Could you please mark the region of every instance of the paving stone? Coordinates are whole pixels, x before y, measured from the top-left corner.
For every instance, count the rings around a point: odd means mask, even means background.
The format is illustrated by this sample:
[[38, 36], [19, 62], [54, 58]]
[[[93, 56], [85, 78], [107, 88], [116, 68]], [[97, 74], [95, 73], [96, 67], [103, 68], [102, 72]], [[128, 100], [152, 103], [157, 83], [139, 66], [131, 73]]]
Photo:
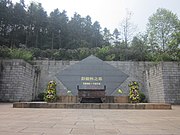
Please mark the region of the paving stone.
[[172, 110], [130, 110], [122, 109], [124, 110], [114, 109], [58, 109], [20, 108], [13, 108], [11, 104], [4, 104], [0, 103], [0, 135], [180, 135], [180, 106], [172, 106]]

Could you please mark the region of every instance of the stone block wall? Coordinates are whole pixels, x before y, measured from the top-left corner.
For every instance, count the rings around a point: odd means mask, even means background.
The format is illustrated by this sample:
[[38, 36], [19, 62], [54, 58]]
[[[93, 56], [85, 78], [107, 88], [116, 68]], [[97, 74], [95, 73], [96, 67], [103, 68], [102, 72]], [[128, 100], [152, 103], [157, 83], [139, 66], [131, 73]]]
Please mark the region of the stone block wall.
[[30, 101], [34, 98], [35, 94], [34, 83], [34, 76], [35, 78], [34, 71], [35, 71], [32, 65], [22, 60], [0, 60], [0, 101], [5, 101], [3, 102], [10, 101], [8, 102], [21, 101]]
[[[0, 60], [0, 101], [30, 101], [36, 98], [40, 92], [44, 92], [47, 86], [47, 83], [51, 80], [55, 80], [57, 83], [57, 94], [62, 96], [67, 94], [67, 88], [58, 80], [56, 76], [59, 72], [72, 65], [79, 61], [57, 61], [41, 60], [35, 61], [33, 66], [26, 62], [22, 60]], [[107, 61], [107, 63], [119, 69], [130, 76], [123, 82], [119, 88], [123, 90], [123, 94], [120, 96], [127, 96], [129, 92], [129, 88], [128, 85], [130, 81], [136, 81], [140, 83], [140, 88], [145, 94], [149, 102], [168, 103], [180, 104], [180, 62], [163, 62], [159, 63], [147, 62], [140, 62], [118, 61]], [[118, 96], [115, 90], [112, 95], [106, 95], [109, 96]]]
[[[129, 89], [128, 84], [132, 81], [137, 81], [140, 85], [140, 89], [147, 97], [148, 98], [147, 88], [146, 86], [144, 72], [145, 74], [146, 69], [154, 65], [154, 63], [152, 62], [140, 62], [124, 61], [106, 61], [106, 62], [115, 67], [119, 69], [128, 75], [130, 76], [123, 82], [119, 88], [123, 90], [123, 94], [120, 95], [127, 96], [129, 93]], [[115, 90], [113, 94], [114, 96], [118, 96]]]
[[[180, 64], [177, 62], [163, 62], [159, 63], [149, 62], [141, 62], [119, 61], [105, 61], [109, 64], [119, 69], [125, 73], [129, 75], [129, 77], [122, 84], [119, 88], [123, 90], [123, 94], [120, 95], [123, 96], [127, 96], [129, 92], [129, 88], [128, 85], [130, 81], [136, 81], [140, 83], [140, 88], [145, 94], [148, 99], [149, 102], [165, 103], [180, 103], [179, 98], [180, 100], [179, 94], [180, 86], [180, 71], [179, 66]], [[67, 89], [56, 77], [57, 73], [58, 73], [68, 67], [78, 62], [79, 61], [54, 61], [42, 60], [40, 61], [35, 61], [35, 65], [39, 66], [41, 71], [40, 78], [39, 89], [38, 93], [39, 93], [43, 92], [46, 88], [47, 84], [47, 82], [51, 80], [55, 80], [57, 83], [57, 94], [60, 95], [67, 95]], [[118, 96], [118, 95], [115, 90], [112, 95], [107, 95], [110, 96]]]
[[62, 84], [63, 83], [59, 81], [56, 76], [61, 70], [63, 70], [73, 64], [77, 63], [79, 61], [60, 61], [50, 60], [52, 61], [46, 60], [36, 60], [38, 61], [34, 61], [34, 66], [35, 66], [39, 67], [40, 71], [39, 78], [39, 84], [37, 93], [41, 93], [45, 91], [47, 87], [47, 83], [51, 80], [55, 80], [57, 84], [56, 91], [57, 89], [57, 94], [60, 95], [66, 95], [67, 93], [67, 88]]
[[[40, 74], [40, 78], [39, 89], [38, 94], [46, 90], [47, 84], [50, 80], [55, 80], [57, 83], [57, 94], [60, 95], [67, 95], [67, 88], [58, 80], [56, 76], [59, 72], [72, 65], [80, 61], [58, 61], [40, 60], [36, 60], [38, 61], [34, 61], [35, 65], [40, 67], [41, 72]], [[105, 61], [109, 64], [119, 69], [128, 75], [130, 76], [122, 83], [122, 84], [119, 88], [123, 90], [123, 94], [120, 95], [123, 96], [127, 96], [129, 93], [129, 89], [128, 85], [130, 82], [131, 81], [136, 81], [140, 83], [141, 85], [140, 89], [147, 95], [147, 89], [145, 84], [144, 83], [144, 73], [147, 67], [151, 66], [154, 64], [151, 62], [138, 62], [120, 61]], [[115, 90], [114, 93], [111, 95], [106, 95], [109, 96], [118, 96], [118, 94]]]
[[164, 96], [163, 78], [161, 77], [163, 76], [162, 65], [160, 64], [158, 65], [156, 65], [146, 70], [145, 74], [146, 78], [146, 84], [148, 92], [149, 102], [162, 103], [166, 102], [165, 101]]
[[145, 79], [148, 92], [149, 100], [149, 102], [166, 103], [180, 104], [180, 63], [178, 62], [162, 62], [146, 70], [146, 76], [145, 74], [146, 79]]
[[162, 77], [163, 81], [164, 93], [165, 97], [163, 98], [165, 98], [165, 102], [170, 103], [176, 104], [180, 104], [180, 61], [179, 63], [177, 62], [166, 62], [161, 64], [162, 68], [163, 75]]

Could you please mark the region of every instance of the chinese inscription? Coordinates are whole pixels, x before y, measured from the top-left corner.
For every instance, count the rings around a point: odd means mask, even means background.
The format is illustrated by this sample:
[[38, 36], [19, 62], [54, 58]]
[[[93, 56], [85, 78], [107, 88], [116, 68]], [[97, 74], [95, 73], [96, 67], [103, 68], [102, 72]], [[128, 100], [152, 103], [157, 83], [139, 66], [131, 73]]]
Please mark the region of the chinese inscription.
[[83, 76], [85, 77], [81, 77], [82, 84], [85, 85], [101, 85], [101, 83], [103, 79], [102, 77], [90, 77], [92, 76], [87, 77]]

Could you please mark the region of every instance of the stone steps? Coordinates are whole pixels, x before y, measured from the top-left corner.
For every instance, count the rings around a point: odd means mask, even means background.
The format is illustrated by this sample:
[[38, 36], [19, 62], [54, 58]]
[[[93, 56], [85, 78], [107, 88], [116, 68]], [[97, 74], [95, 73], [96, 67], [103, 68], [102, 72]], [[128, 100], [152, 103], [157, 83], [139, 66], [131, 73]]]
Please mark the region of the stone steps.
[[13, 103], [13, 108], [51, 108], [68, 109], [172, 109], [170, 104], [156, 103], [56, 103], [38, 102], [17, 102]]

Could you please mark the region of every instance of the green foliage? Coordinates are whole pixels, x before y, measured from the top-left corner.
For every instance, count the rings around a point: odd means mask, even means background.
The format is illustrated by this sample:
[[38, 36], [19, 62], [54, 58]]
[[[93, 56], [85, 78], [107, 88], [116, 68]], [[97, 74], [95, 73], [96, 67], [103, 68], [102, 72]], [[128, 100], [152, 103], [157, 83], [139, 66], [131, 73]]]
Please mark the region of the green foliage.
[[77, 49], [78, 55], [78, 59], [81, 60], [89, 56], [90, 54], [91, 56], [91, 49], [90, 49], [83, 47], [84, 48], [79, 48]]
[[47, 89], [44, 96], [44, 100], [47, 102], [55, 102], [57, 97], [56, 92], [56, 82], [54, 81], [49, 81], [48, 84]]
[[[14, 4], [8, 0], [1, 0], [0, 5], [0, 57], [7, 58], [14, 58], [23, 59], [27, 61], [31, 60], [34, 57], [38, 59], [46, 58], [60, 60], [80, 60], [92, 54], [95, 55], [103, 60], [114, 61], [134, 60], [135, 61], [167, 61], [171, 60], [176, 61], [180, 61], [180, 22], [177, 16], [167, 9], [159, 9], [151, 16], [150, 16], [146, 34], [137, 35], [133, 38], [135, 30], [130, 20], [132, 14], [127, 12], [127, 16], [123, 20], [119, 30], [117, 27], [111, 35], [109, 28], [101, 28], [99, 21], [92, 22], [91, 17], [89, 16], [83, 17], [77, 13], [70, 19], [65, 11], [60, 12], [59, 9], [54, 9], [48, 16], [41, 3], [32, 2], [28, 5], [24, 4], [23, 0]], [[22, 49], [22, 46], [28, 49]]]
[[12, 49], [5, 47], [0, 47], [0, 57], [4, 58], [19, 59], [23, 59], [29, 62], [30, 61], [34, 58], [39, 59], [45, 59], [47, 58], [51, 60], [81, 60], [87, 57], [92, 54], [96, 56], [105, 61], [115, 61], [122, 60], [120, 61], [126, 60], [124, 55], [127, 55], [128, 60], [141, 61], [176, 61], [180, 60], [180, 53], [179, 48], [173, 51], [172, 50], [168, 52], [159, 52], [152, 54], [148, 52], [148, 48], [147, 46], [133, 43], [133, 46], [129, 47], [127, 53], [126, 53], [122, 50], [124, 50], [123, 46], [107, 46], [100, 48], [84, 48], [86, 47], [75, 49], [55, 49], [49, 50], [51, 49], [42, 50], [38, 48], [34, 48], [24, 49], [21, 48], [17, 49]]
[[41, 57], [42, 53], [41, 55], [42, 52], [43, 51], [38, 48], [29, 48], [29, 51], [34, 55], [32, 56], [36, 58]]
[[5, 58], [10, 58], [11, 57], [10, 53], [11, 49], [5, 46], [0, 46], [0, 57]]
[[59, 48], [68, 49], [74, 49], [86, 47], [89, 48], [97, 47], [101, 47], [104, 42], [103, 37], [101, 33], [101, 27], [98, 21], [92, 22], [90, 16], [82, 17], [79, 14], [75, 13], [73, 17], [69, 21], [69, 18], [64, 10], [61, 12], [57, 9], [53, 10], [48, 16], [41, 3], [31, 2], [28, 6], [24, 5], [23, 1], [18, 3], [14, 4], [10, 1], [5, 0], [1, 0], [0, 3], [0, 45], [5, 45], [12, 48], [17, 47], [17, 48], [22, 44], [29, 48], [31, 47], [43, 49], [61, 49]]
[[30, 51], [23, 49], [19, 49], [21, 48], [17, 49], [11, 49], [10, 54], [10, 58], [15, 59], [25, 59], [23, 60], [28, 61], [32, 60], [33, 56], [33, 55]]
[[109, 32], [111, 31], [106, 28], [104, 28], [103, 33], [104, 42], [106, 42], [103, 44], [108, 45], [110, 45], [110, 42], [112, 38], [112, 34]]
[[109, 61], [113, 61], [115, 57], [115, 54], [110, 54], [106, 56], [105, 59], [105, 60]]
[[139, 92], [140, 102], [141, 103], [146, 103], [147, 102], [145, 94], [141, 92]]
[[[172, 39], [172, 35], [178, 31], [178, 29], [177, 29], [179, 21], [177, 15], [172, 13], [172, 12], [166, 9], [160, 8], [149, 18], [149, 23], [147, 24], [147, 28], [148, 38], [150, 46], [152, 46], [154, 50], [160, 50], [164, 52], [164, 51], [168, 50], [168, 45], [171, 41]], [[158, 46], [155, 46], [156, 45]]]
[[44, 99], [45, 93], [43, 92], [44, 93], [39, 93], [38, 96], [38, 100], [40, 101], [44, 101]]
[[143, 61], [150, 60], [149, 57], [148, 46], [146, 44], [146, 37], [142, 35], [134, 37], [131, 43], [131, 47], [129, 48], [131, 53], [132, 54], [129, 54], [131, 60], [139, 61]]
[[118, 29], [116, 29], [118, 28], [114, 29], [112, 36], [114, 45], [119, 45], [120, 43], [120, 33]]
[[107, 55], [110, 49], [110, 46], [104, 46], [106, 47], [98, 48], [97, 47], [97, 52], [96, 53], [97, 57], [98, 57], [103, 60], [105, 60], [105, 58]]
[[163, 53], [157, 53], [153, 55], [152, 60], [157, 62], [160, 61], [174, 61], [174, 59], [172, 55], [166, 52], [161, 52]]
[[32, 52], [26, 49], [19, 48], [13, 49], [8, 48], [4, 46], [0, 46], [0, 57], [4, 58], [17, 59], [22, 59], [29, 62], [30, 61], [33, 59], [33, 55]]

